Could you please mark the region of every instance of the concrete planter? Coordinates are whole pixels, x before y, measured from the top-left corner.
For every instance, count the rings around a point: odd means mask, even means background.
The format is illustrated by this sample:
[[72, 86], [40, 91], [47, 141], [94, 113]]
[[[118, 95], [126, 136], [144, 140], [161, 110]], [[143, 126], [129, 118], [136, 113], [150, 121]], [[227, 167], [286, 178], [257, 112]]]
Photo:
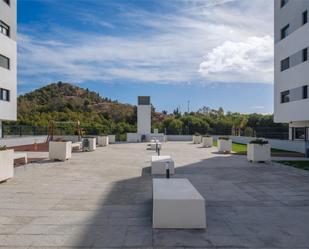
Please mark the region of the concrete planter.
[[203, 147], [212, 147], [213, 145], [213, 138], [211, 137], [203, 137], [202, 140]]
[[219, 153], [220, 152], [231, 152], [232, 148], [232, 140], [230, 139], [227, 140], [223, 139], [218, 139], [217, 142], [218, 140], [217, 144]]
[[13, 178], [14, 174], [14, 150], [8, 149], [10, 150], [6, 150], [0, 151], [0, 182], [5, 181], [11, 178]]
[[147, 146], [150, 146], [150, 150], [156, 150], [157, 148], [161, 150], [162, 148], [162, 144], [160, 143], [151, 143]]
[[88, 137], [90, 138], [83, 138], [83, 151], [92, 151], [96, 150], [96, 138], [91, 137], [93, 138]]
[[107, 146], [109, 143], [109, 136], [98, 136], [98, 146]]
[[52, 160], [57, 160], [64, 161], [71, 158], [72, 146], [72, 142], [70, 141], [63, 142], [61, 141], [53, 141], [49, 142], [49, 159]]
[[152, 156], [151, 161], [151, 174], [154, 175], [165, 175], [166, 173], [166, 166], [168, 165], [170, 172], [170, 174], [174, 174], [175, 172], [174, 166], [174, 162], [171, 156]]
[[270, 144], [254, 144], [251, 143], [247, 144], [247, 157], [248, 161], [257, 162], [261, 162], [270, 161], [271, 159], [271, 148]]
[[194, 135], [193, 138], [193, 143], [196, 144], [200, 144], [202, 141], [202, 136], [198, 136]]
[[110, 144], [112, 144], [116, 142], [116, 136], [114, 135], [108, 135], [109, 143]]

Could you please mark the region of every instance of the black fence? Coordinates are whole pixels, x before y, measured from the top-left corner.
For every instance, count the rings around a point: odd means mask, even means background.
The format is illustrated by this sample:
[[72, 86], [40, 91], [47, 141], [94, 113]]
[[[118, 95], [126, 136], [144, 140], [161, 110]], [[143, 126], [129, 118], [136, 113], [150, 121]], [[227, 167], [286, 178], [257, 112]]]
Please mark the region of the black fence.
[[249, 127], [247, 127], [244, 129], [233, 131], [232, 132], [233, 135], [237, 135], [251, 137], [265, 138], [272, 139], [288, 140], [289, 138], [289, 131], [288, 127], [257, 127], [253, 128]]
[[48, 134], [48, 127], [37, 126], [33, 126], [15, 125], [2, 125], [2, 137], [4, 138], [9, 137], [13, 137], [32, 136], [38, 136], [43, 135], [43, 136]]
[[[243, 129], [225, 129], [215, 128], [208, 132], [201, 133], [201, 135], [205, 134], [214, 135], [236, 135], [252, 137], [257, 137], [273, 139], [288, 140], [289, 136], [289, 132], [288, 127], [257, 127], [253, 128], [247, 127]], [[35, 136], [48, 136], [48, 127], [42, 126], [36, 126], [14, 125], [2, 125], [2, 135], [4, 138], [9, 137]], [[59, 127], [54, 130], [54, 135], [75, 135], [72, 129], [63, 128]], [[126, 134], [121, 134], [116, 132], [115, 134], [118, 141], [122, 141], [126, 140]], [[174, 134], [166, 132], [167, 135], [194, 135], [192, 134]], [[84, 134], [87, 135], [100, 135], [93, 131], [93, 134]]]

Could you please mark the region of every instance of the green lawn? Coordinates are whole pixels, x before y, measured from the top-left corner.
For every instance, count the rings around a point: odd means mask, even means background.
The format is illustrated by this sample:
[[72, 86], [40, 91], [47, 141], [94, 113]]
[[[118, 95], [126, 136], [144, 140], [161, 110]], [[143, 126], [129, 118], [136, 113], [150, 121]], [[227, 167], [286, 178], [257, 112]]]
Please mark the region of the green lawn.
[[[244, 152], [244, 153], [247, 152], [247, 146], [245, 144], [233, 143], [232, 144], [232, 151], [239, 153]], [[213, 145], [216, 146], [217, 146], [217, 141], [213, 141]]]
[[[247, 145], [245, 144], [236, 143], [232, 143], [232, 151], [238, 153], [246, 153], [247, 151]], [[286, 151], [284, 150], [274, 149], [272, 147], [271, 152], [292, 152], [290, 151]], [[217, 141], [214, 141], [213, 144], [215, 146], [217, 146]]]
[[296, 168], [305, 170], [309, 171], [309, 161], [279, 161], [279, 163], [281, 163], [285, 165], [291, 166]]

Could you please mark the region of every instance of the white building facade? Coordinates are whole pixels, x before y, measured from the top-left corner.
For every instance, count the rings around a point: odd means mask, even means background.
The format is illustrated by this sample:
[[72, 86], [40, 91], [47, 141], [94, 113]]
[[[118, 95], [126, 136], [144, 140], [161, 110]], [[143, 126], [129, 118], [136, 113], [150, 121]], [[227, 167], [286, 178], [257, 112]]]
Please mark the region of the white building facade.
[[2, 121], [7, 120], [17, 120], [17, 55], [17, 50], [16, 37], [17, 33], [16, 0], [0, 0], [0, 139], [2, 136]]
[[289, 123], [289, 138], [292, 140], [308, 140], [309, 136], [309, 100], [308, 96], [309, 80], [309, 65], [308, 61], [309, 41], [309, 26], [308, 22], [309, 0], [275, 0], [275, 18], [274, 22], [275, 40], [275, 58], [274, 63], [275, 67], [274, 98], [274, 118], [275, 122]]

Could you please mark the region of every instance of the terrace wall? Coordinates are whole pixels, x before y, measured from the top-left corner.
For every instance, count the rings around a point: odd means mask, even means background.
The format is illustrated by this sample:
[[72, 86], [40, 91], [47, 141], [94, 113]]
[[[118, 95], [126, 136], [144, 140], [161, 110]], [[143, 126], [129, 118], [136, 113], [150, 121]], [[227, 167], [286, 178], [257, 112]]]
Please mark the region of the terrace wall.
[[[299, 141], [272, 139], [267, 139], [271, 145], [272, 148], [277, 149], [292, 151], [303, 153], [307, 152], [306, 151], [306, 142], [304, 141]], [[254, 139], [255, 138], [250, 137], [238, 136], [229, 136], [231, 137], [233, 142], [245, 144], [249, 143], [250, 141]]]

